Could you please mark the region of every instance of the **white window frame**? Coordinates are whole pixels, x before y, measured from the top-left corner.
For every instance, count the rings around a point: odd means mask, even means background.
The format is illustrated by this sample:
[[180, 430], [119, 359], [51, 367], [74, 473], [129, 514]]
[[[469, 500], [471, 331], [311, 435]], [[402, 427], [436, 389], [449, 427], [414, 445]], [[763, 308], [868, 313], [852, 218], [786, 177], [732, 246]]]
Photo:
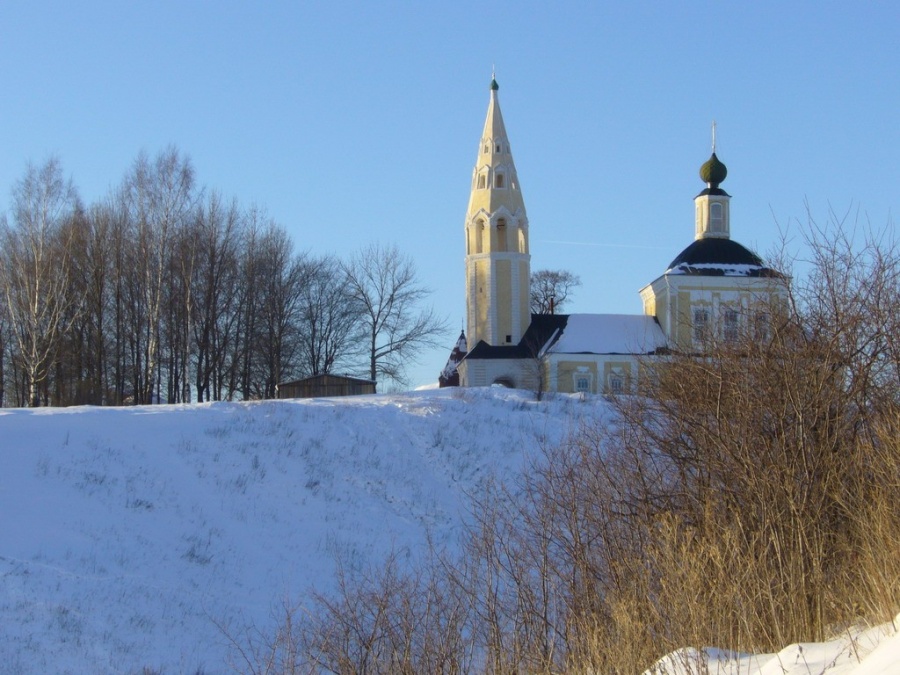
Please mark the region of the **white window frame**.
[[717, 202], [711, 202], [710, 205], [709, 215], [710, 221], [710, 231], [716, 233], [725, 233], [725, 211], [724, 204]]
[[610, 395], [619, 395], [625, 393], [627, 381], [626, 380], [627, 375], [622, 368], [617, 367], [611, 369], [607, 376], [607, 390]]
[[[593, 393], [593, 374], [585, 367], [579, 367], [573, 374], [573, 390], [577, 393]], [[580, 385], [583, 380], [586, 388], [581, 388]]]

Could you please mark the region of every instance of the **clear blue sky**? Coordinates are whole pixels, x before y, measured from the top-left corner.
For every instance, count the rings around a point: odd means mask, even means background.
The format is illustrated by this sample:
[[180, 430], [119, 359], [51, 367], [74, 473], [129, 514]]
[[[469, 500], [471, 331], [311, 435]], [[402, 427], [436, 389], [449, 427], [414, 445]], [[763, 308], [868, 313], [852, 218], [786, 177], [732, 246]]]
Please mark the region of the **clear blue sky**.
[[142, 148], [152, 155], [172, 143], [193, 159], [199, 182], [247, 205], [256, 202], [288, 229], [298, 248], [344, 255], [369, 242], [397, 243], [415, 259], [436, 307], [451, 321], [445, 348], [426, 354], [411, 372], [413, 385], [433, 381], [449, 353], [464, 315], [464, 217], [493, 66], [531, 226], [532, 269], [567, 268], [583, 278], [571, 312], [640, 313], [639, 288], [653, 280], [693, 237], [693, 197], [703, 188], [696, 171], [710, 153], [710, 121], [718, 122], [718, 154], [730, 171], [724, 187], [732, 196], [732, 236], [764, 255], [785, 225], [806, 219], [806, 202], [818, 219], [850, 209], [879, 228], [890, 223], [900, 184], [900, 4], [892, 2], [559, 2], [91, 2], [77, 2], [5, 1], [0, 9], [0, 185], [5, 197], [28, 163], [57, 155], [87, 203], [101, 197], [118, 182]]

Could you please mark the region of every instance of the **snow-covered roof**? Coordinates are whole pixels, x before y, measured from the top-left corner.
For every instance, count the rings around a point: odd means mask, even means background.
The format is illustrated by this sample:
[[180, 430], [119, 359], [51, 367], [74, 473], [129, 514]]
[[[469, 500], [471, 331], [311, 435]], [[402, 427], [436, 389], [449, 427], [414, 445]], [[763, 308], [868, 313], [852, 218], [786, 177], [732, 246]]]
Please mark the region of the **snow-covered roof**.
[[667, 346], [667, 340], [655, 317], [645, 315], [603, 314], [571, 314], [560, 338], [548, 351], [552, 353], [633, 354], [647, 354]]
[[690, 265], [686, 263], [682, 263], [666, 271], [669, 274], [701, 274], [708, 272], [723, 276], [760, 276], [760, 271], [766, 268], [760, 265], [745, 264], [702, 263]]
[[439, 375], [439, 387], [452, 386], [459, 386], [458, 366], [466, 354], [467, 350], [467, 342], [464, 331], [462, 331], [444, 368]]
[[678, 255], [668, 266], [665, 274], [676, 275], [724, 276], [759, 277], [777, 277], [781, 276], [778, 272], [767, 267], [760, 257], [739, 243], [729, 239], [712, 237], [695, 240]]

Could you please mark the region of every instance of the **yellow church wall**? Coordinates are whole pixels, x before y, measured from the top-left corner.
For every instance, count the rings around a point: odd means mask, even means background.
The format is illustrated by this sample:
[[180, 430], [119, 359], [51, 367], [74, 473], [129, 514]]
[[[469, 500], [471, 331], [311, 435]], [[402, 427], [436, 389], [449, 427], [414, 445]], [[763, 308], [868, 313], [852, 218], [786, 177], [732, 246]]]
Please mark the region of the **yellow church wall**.
[[[554, 355], [549, 360], [549, 376], [547, 380], [548, 388], [561, 393], [577, 393], [577, 380], [581, 374], [587, 375], [589, 380], [589, 393], [600, 394], [626, 393], [635, 389], [638, 373], [638, 357], [618, 355]], [[614, 376], [618, 376], [620, 384], [619, 392], [612, 391], [611, 384]]]
[[488, 323], [490, 298], [490, 282], [488, 260], [480, 260], [475, 262], [476, 271], [475, 276], [475, 293], [477, 297], [477, 306], [475, 319], [477, 323], [475, 337], [475, 344], [479, 340], [488, 339], [490, 327]]
[[678, 346], [684, 349], [689, 349], [692, 343], [691, 291], [681, 290], [675, 296], [675, 307], [673, 307], [674, 329], [676, 338], [675, 341]]
[[690, 349], [693, 344], [693, 311], [698, 308], [707, 308], [709, 312], [709, 319], [713, 326], [718, 325], [723, 308], [735, 308], [745, 317], [757, 311], [772, 312], [769, 308], [777, 306], [777, 300], [786, 289], [782, 281], [767, 279], [748, 279], [744, 277], [721, 277], [724, 282], [710, 283], [714, 278], [705, 277], [697, 280], [689, 279], [694, 283], [685, 283], [681, 280], [674, 281], [673, 285], [677, 285], [675, 322], [672, 328], [676, 338], [677, 345], [683, 349]]
[[649, 295], [643, 298], [643, 310], [645, 315], [653, 316], [657, 316], [662, 324], [662, 319], [657, 312], [657, 307], [656, 296]]
[[512, 334], [512, 309], [511, 260], [497, 260], [495, 263], [496, 267], [495, 290], [497, 305], [496, 311], [497, 315], [497, 333], [493, 344], [508, 344], [505, 337]]
[[524, 334], [530, 324], [531, 319], [530, 306], [530, 261], [526, 259], [518, 261], [519, 270], [519, 285], [521, 289], [519, 297], [520, 334]]

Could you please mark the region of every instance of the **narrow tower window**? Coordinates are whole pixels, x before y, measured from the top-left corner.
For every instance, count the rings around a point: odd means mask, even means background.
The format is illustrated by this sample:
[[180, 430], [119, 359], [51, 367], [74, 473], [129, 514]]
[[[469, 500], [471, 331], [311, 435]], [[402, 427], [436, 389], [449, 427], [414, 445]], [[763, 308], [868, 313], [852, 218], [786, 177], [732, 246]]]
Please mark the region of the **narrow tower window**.
[[483, 253], [483, 241], [485, 234], [485, 224], [483, 220], [479, 219], [476, 224], [476, 230], [475, 234], [476, 240], [476, 253]]
[[721, 203], [714, 202], [710, 204], [710, 231], [718, 233], [724, 232], [724, 209]]
[[478, 176], [477, 184], [477, 188], [480, 189], [484, 189], [486, 186], [486, 178], [484, 174], [482, 174]]
[[499, 252], [504, 252], [508, 250], [507, 237], [507, 223], [506, 219], [502, 218], [497, 220], [497, 245], [496, 250]]
[[495, 187], [499, 188], [503, 188], [504, 186], [504, 176], [502, 173], [498, 173], [495, 177]]

